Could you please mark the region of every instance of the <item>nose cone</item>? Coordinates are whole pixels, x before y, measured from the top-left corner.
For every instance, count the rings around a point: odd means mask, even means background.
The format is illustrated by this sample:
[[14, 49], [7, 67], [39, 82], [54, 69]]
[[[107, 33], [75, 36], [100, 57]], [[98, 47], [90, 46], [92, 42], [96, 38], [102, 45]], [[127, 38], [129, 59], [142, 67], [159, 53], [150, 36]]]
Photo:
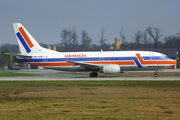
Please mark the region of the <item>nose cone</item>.
[[176, 60], [174, 60], [169, 63], [175, 65], [177, 63]]

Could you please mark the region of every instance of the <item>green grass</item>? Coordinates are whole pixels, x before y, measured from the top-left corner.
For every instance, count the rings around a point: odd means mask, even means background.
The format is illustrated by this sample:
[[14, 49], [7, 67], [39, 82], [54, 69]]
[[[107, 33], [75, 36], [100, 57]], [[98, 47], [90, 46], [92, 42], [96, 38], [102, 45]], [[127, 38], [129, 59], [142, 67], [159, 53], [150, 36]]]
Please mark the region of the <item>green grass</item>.
[[80, 89], [92, 89], [88, 87], [92, 87], [125, 87], [133, 87], [137, 86], [146, 87], [166, 87], [171, 86], [176, 87], [180, 87], [180, 81], [111, 81], [107, 80], [109, 81], [0, 81], [0, 87], [7, 86], [19, 87], [23, 86], [30, 87], [61, 87], [65, 86], [67, 87], [72, 86], [76, 86], [83, 87]]
[[35, 74], [21, 73], [13, 71], [0, 71], [0, 77], [16, 77], [29, 76], [41, 76], [36, 74]]
[[102, 119], [103, 120], [132, 120], [137, 119], [135, 120], [167, 119], [171, 119], [175, 120], [180, 118], [180, 93], [180, 81], [0, 81], [0, 119], [7, 119], [11, 120], [18, 119], [24, 119], [28, 120], [35, 119], [46, 119], [51, 120], [57, 119], [64, 120], [87, 120], [91, 119], [96, 120]]

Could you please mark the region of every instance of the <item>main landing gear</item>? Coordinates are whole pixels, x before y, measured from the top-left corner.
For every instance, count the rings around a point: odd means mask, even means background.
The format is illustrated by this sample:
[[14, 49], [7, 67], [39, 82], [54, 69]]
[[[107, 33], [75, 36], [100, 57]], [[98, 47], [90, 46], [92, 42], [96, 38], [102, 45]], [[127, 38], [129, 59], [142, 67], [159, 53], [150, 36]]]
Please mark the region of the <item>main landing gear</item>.
[[154, 74], [154, 77], [158, 77], [157, 70]]
[[97, 77], [98, 75], [97, 71], [92, 71], [94, 72], [90, 73], [90, 77]]

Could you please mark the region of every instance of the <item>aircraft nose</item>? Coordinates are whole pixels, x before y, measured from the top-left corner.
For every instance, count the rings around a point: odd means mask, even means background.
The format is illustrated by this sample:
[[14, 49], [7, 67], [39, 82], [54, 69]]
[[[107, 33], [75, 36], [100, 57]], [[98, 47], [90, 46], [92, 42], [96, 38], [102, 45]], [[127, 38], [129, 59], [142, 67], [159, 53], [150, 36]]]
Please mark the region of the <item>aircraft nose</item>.
[[172, 64], [176, 64], [177, 63], [175, 59], [173, 62], [172, 60]]

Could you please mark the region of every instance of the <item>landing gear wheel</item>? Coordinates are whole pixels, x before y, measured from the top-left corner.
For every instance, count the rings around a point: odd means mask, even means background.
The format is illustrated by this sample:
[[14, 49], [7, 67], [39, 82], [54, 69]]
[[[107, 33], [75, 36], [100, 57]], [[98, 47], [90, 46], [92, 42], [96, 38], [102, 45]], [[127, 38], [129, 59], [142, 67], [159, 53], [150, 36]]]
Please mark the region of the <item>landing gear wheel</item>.
[[96, 71], [94, 74], [94, 77], [97, 77], [98, 75], [98, 73]]
[[91, 74], [90, 72], [90, 77], [97, 77], [98, 75], [98, 73], [96, 72], [92, 72]]
[[94, 77], [93, 73], [90, 73], [90, 77]]
[[154, 77], [158, 77], [158, 74], [156, 73], [155, 72]]

